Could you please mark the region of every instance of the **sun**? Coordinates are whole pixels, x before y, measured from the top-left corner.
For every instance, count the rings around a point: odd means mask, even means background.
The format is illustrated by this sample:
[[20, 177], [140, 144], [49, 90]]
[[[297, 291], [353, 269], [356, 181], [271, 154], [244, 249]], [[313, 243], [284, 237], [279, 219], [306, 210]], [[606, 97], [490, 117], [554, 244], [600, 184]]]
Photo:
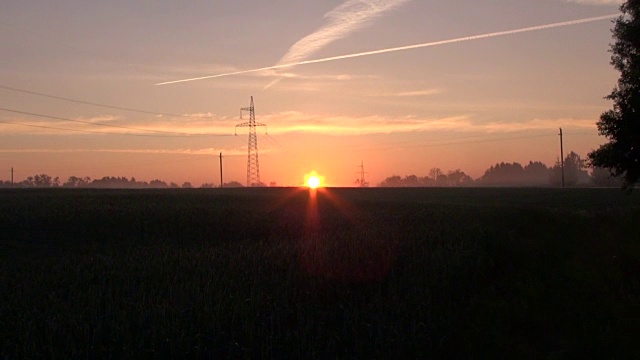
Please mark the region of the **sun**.
[[322, 186], [323, 181], [323, 177], [318, 175], [314, 170], [310, 173], [305, 175], [305, 184], [308, 188], [313, 189], [315, 189]]
[[313, 189], [317, 188], [320, 184], [320, 179], [316, 176], [310, 176], [307, 181], [307, 185], [308, 187]]

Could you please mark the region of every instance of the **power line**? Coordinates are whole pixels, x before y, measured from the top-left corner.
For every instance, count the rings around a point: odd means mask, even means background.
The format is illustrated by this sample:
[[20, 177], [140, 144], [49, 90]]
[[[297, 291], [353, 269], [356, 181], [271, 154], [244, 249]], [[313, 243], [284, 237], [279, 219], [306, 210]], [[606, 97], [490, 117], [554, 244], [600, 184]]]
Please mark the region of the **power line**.
[[35, 168], [23, 168], [20, 170], [24, 173], [28, 172], [49, 171], [65, 171], [69, 172], [82, 171], [90, 171], [110, 169], [129, 168], [136, 168], [149, 167], [171, 163], [179, 162], [194, 161], [201, 161], [204, 159], [198, 159], [193, 156], [189, 156], [171, 160], [152, 161], [138, 162], [134, 162], [126, 164], [111, 165], [95, 167], [91, 166], [90, 167], [84, 166], [76, 167], [74, 168], [64, 167], [46, 168], [45, 166], [43, 171], [43, 167]]
[[565, 133], [567, 132], [563, 133], [566, 135], [577, 136], [600, 136], [599, 134], [595, 133]]
[[281, 148], [283, 148], [283, 146], [272, 136], [268, 134], [264, 134], [266, 135], [265, 137], [272, 142], [272, 144], [276, 145], [276, 147]]
[[[109, 127], [150, 132], [158, 133], [171, 134], [177, 134], [177, 133], [159, 130], [138, 128], [108, 124], [96, 123], [88, 121], [78, 120], [58, 117], [54, 116], [38, 114], [9, 109], [3, 108], [0, 107], [0, 110], [15, 113], [40, 117], [58, 120], [60, 120], [79, 123], [97, 126]], [[181, 135], [188, 135], [185, 133], [178, 133]]]
[[[84, 166], [72, 168], [66, 167], [50, 168], [46, 168], [46, 171], [65, 171], [69, 172], [86, 171], [91, 171], [111, 169], [132, 168], [148, 168], [171, 163], [193, 161], [211, 161], [206, 158], [198, 158], [191, 155], [185, 157], [181, 157], [177, 159], [167, 160], [153, 161], [137, 162], [133, 162], [126, 164], [110, 165], [97, 167], [89, 166], [90, 167]], [[22, 171], [24, 172], [31, 171], [41, 171], [34, 168], [27, 168]], [[207, 156], [211, 156], [208, 153]]]
[[165, 135], [140, 134], [126, 133], [114, 133], [75, 129], [63, 128], [40, 125], [28, 124], [4, 121], [0, 121], [3, 123], [24, 126], [49, 129], [81, 132], [102, 134], [117, 135], [143, 136], [154, 137], [182, 137], [205, 136], [232, 136], [229, 134], [198, 134], [186, 133], [172, 132], [160, 130], [139, 128], [115, 125], [107, 124], [95, 123], [87, 121], [77, 120], [53, 116], [8, 109], [0, 107], [0, 111], [2, 111], [14, 113], [39, 117], [64, 121], [80, 123], [97, 126], [125, 129], [131, 130], [151, 132], [165, 134]]
[[462, 144], [466, 144], [485, 143], [489, 142], [508, 141], [522, 139], [538, 138], [554, 136], [549, 134], [540, 134], [536, 135], [528, 135], [509, 137], [493, 139], [477, 140], [473, 141], [457, 142], [444, 143], [434, 144], [426, 144], [419, 146], [415, 147], [430, 147], [445, 146]]
[[268, 140], [267, 142], [267, 146], [268, 145], [272, 148], [280, 150], [284, 149], [285, 148], [276, 141], [270, 135], [266, 134], [263, 137], [263, 139]]
[[174, 137], [176, 136], [163, 135], [141, 134], [125, 133], [121, 133], [103, 132], [86, 130], [54, 127], [42, 125], [27, 124], [21, 123], [11, 122], [0, 120], [0, 123], [29, 127], [47, 129], [53, 130], [72, 131], [77, 132], [98, 134], [105, 135], [120, 135], [131, 136], [154, 137]]
[[[130, 168], [149, 168], [172, 163], [195, 162], [208, 162], [212, 160], [209, 157], [213, 154], [195, 154], [193, 155], [183, 156], [176, 159], [168, 160], [148, 161], [140, 162], [138, 161], [115, 165], [95, 166], [82, 166], [70, 168], [71, 167], [55, 167], [51, 168], [43, 167], [21, 168], [22, 173], [43, 171], [52, 172], [66, 171], [67, 172], [94, 171], [111, 169]], [[236, 157], [241, 157], [245, 155], [226, 155], [225, 158]]]
[[[530, 135], [513, 137], [509, 137], [493, 139], [478, 140], [472, 141], [462, 141], [443, 143], [431, 143], [425, 144], [420, 141], [423, 144], [419, 144], [412, 146], [405, 146], [395, 147], [395, 149], [423, 148], [444, 146], [459, 145], [493, 142], [497, 142], [515, 140], [522, 139], [537, 138], [555, 136], [550, 134], [541, 134], [537, 135]], [[393, 143], [389, 145], [374, 147], [362, 148], [351, 150], [354, 151], [382, 150], [394, 149]], [[460, 137], [463, 138], [470, 138], [468, 137]]]
[[[47, 94], [37, 92], [28, 90], [10, 87], [8, 86], [0, 85], [0, 89], [23, 93], [38, 96], [59, 100], [71, 102], [81, 104], [100, 107], [119, 110], [146, 114], [153, 115], [157, 115], [175, 117], [180, 117], [193, 118], [194, 116], [179, 114], [156, 112], [145, 110], [123, 107], [112, 105], [98, 103], [82, 100]], [[209, 116], [198, 116], [198, 118], [215, 119], [215, 117]]]

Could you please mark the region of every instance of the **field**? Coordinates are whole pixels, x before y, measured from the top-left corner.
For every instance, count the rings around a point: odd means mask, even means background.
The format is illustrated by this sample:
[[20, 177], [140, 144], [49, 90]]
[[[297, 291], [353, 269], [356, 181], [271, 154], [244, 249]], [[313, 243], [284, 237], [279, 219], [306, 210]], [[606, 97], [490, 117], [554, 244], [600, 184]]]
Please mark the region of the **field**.
[[627, 358], [639, 356], [640, 320], [640, 194], [626, 195], [615, 189], [325, 189], [315, 191], [269, 187], [265, 189], [121, 190], [4, 190], [0, 192], [0, 358], [126, 358], [135, 357], [270, 358], [506, 357], [511, 358]]

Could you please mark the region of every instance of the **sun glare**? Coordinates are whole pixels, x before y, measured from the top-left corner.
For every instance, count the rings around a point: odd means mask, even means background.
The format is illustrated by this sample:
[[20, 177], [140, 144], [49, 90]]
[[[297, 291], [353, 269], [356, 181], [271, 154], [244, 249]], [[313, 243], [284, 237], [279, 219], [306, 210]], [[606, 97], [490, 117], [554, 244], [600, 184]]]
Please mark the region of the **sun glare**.
[[324, 177], [319, 176], [315, 171], [305, 175], [305, 184], [308, 188], [313, 189], [315, 189], [322, 186], [323, 178]]
[[317, 188], [320, 184], [320, 179], [316, 176], [310, 176], [307, 182], [308, 187], [313, 188]]

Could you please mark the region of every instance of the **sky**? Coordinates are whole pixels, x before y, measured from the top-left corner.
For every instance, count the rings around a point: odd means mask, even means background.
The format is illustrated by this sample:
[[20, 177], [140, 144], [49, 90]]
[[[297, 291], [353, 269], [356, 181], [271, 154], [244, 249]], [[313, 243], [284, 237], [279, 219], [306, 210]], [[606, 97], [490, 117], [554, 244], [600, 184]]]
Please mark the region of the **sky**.
[[[246, 182], [248, 128], [234, 128], [249, 119], [246, 113], [240, 120], [240, 108], [247, 107], [253, 95], [257, 121], [268, 125], [257, 129], [261, 182], [289, 186], [302, 185], [305, 174], [315, 170], [329, 186], [353, 186], [363, 163], [367, 181], [375, 185], [391, 175], [426, 175], [434, 166], [446, 171], [460, 169], [476, 179], [494, 163], [540, 161], [552, 166], [560, 155], [558, 129], [563, 127], [565, 152], [574, 151], [584, 157], [607, 140], [597, 135], [596, 121], [613, 104], [604, 98], [614, 88], [618, 75], [609, 64], [612, 22], [622, 1], [592, 0], [383, 0], [267, 1], [229, 0], [178, 2], [166, 0], [123, 1], [67, 0], [54, 1], [2, 0], [0, 10], [0, 180], [8, 180], [13, 166], [16, 182], [42, 172], [66, 181], [69, 176], [124, 176], [146, 181], [156, 179], [183, 184], [219, 183], [219, 153], [223, 154], [224, 181]], [[534, 27], [613, 15], [577, 24], [538, 29]], [[532, 28], [507, 35], [504, 31]], [[496, 36], [469, 38], [489, 33]]]

